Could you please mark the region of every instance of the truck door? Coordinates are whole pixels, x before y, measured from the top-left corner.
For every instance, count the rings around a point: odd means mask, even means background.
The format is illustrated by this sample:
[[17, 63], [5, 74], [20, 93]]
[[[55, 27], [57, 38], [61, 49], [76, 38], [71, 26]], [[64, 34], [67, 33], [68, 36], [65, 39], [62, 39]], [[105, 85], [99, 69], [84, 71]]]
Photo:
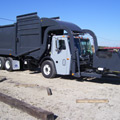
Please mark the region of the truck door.
[[69, 75], [70, 73], [70, 63], [71, 59], [69, 45], [66, 37], [53, 37], [52, 42], [51, 54], [51, 58], [52, 58], [55, 64], [57, 74], [65, 75]]

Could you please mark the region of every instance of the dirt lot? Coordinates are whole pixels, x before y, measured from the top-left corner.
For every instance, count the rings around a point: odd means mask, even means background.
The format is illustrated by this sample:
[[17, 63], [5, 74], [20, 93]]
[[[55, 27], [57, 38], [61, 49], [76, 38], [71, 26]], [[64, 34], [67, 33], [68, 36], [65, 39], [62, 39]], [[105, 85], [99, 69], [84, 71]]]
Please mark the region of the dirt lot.
[[[57, 116], [55, 120], [120, 120], [120, 79], [84, 79], [84, 80], [72, 78], [68, 76], [64, 78], [60, 76], [56, 78], [52, 79], [46, 79], [40, 74], [42, 73], [35, 73], [31, 71], [27, 71], [21, 72], [23, 71], [10, 72], [4, 71], [0, 71], [0, 76], [4, 76], [8, 79], [0, 83], [0, 92], [18, 99], [28, 103], [36, 107], [39, 107], [48, 111], [54, 112], [53, 113]], [[1, 102], [0, 103], [0, 120], [37, 120], [37, 119], [21, 111], [11, 107]], [[76, 99], [108, 99], [110, 103], [76, 103]], [[46, 86], [52, 89], [52, 91], [53, 95], [49, 96], [48, 95], [46, 90]]]

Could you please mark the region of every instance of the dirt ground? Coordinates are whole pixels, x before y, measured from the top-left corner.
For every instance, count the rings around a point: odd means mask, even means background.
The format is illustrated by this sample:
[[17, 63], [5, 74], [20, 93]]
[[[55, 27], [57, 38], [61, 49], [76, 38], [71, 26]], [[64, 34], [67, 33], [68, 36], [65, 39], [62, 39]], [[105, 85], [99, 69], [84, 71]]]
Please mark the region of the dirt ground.
[[[39, 107], [45, 110], [53, 112], [56, 116], [56, 120], [120, 120], [120, 79], [110, 78], [111, 79], [106, 78], [102, 79], [76, 79], [69, 76], [64, 77], [60, 76], [57, 77], [53, 79], [47, 79], [43, 77], [41, 73], [39, 73], [31, 71], [16, 71], [14, 72], [0, 71], [0, 76], [6, 77], [8, 79], [7, 80], [0, 82], [0, 92], [18, 99], [23, 101], [36, 107]], [[28, 114], [23, 112], [4, 103], [0, 102], [0, 120], [38, 120]], [[110, 101], [107, 103], [76, 103], [76, 99], [107, 99]], [[49, 96], [48, 95], [46, 90], [46, 86], [47, 87], [51, 88], [53, 95]]]

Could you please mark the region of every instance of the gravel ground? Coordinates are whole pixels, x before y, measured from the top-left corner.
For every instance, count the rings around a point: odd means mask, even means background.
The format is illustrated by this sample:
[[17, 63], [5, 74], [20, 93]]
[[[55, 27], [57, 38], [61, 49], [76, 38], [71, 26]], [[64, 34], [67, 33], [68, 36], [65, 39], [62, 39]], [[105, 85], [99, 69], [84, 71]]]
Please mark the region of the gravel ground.
[[[0, 71], [0, 76], [4, 76], [8, 79], [7, 80], [0, 82], [0, 92], [18, 99], [23, 101], [36, 107], [39, 107], [45, 110], [52, 112], [57, 116], [55, 120], [120, 120], [120, 79], [111, 78], [111, 79], [106, 78], [104, 79], [76, 79], [69, 76], [63, 77], [59, 76], [53, 79], [47, 79], [42, 76], [41, 73], [37, 73], [30, 71], [18, 71], [14, 72]], [[17, 109], [13, 108], [8, 105], [4, 103], [0, 102], [0, 120], [38, 120], [28, 114]], [[110, 103], [76, 103], [76, 99], [108, 99]], [[52, 89], [52, 91], [53, 95], [49, 96], [48, 95], [46, 89], [48, 87]]]

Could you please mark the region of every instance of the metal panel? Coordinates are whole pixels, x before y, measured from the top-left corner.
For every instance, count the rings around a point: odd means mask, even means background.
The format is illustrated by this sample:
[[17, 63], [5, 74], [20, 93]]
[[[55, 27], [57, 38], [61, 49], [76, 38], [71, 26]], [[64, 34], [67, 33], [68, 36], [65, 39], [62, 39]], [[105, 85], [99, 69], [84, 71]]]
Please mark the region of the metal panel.
[[20, 26], [18, 28], [19, 32], [21, 30], [25, 30], [34, 29], [38, 28], [39, 24], [37, 24], [33, 23], [35, 24], [30, 24], [26, 25], [28, 24]]
[[[36, 43], [38, 43], [38, 41], [37, 41], [39, 38], [40, 37], [36, 34], [31, 35], [33, 34], [26, 36], [28, 35], [21, 35], [20, 40], [21, 40], [20, 43], [20, 47], [23, 48], [27, 48], [36, 47]], [[29, 45], [27, 44], [30, 43]]]
[[94, 53], [93, 60], [93, 67], [97, 68], [100, 67], [107, 69], [109, 69], [113, 71], [120, 71], [120, 52], [117, 53], [117, 52], [110, 53], [113, 55], [111, 56], [107, 56], [107, 55], [105, 51], [103, 51], [103, 55], [104, 53], [105, 52], [106, 56], [98, 56], [95, 54]]
[[39, 35], [40, 34], [40, 30], [38, 29], [29, 29], [25, 30], [21, 30], [17, 32], [19, 33], [17, 35], [19, 39], [21, 35], [27, 35], [25, 36], [33, 34], [38, 34]]
[[39, 23], [38, 19], [34, 19], [33, 21], [31, 20], [27, 20], [27, 23], [23, 21], [18, 22], [18, 26], [29, 25]]
[[10, 55], [15, 55], [15, 32], [16, 34], [15, 28], [15, 24], [11, 25], [5, 26], [0, 27], [0, 55], [7, 55], [12, 54]]
[[40, 48], [41, 44], [41, 23], [39, 17], [35, 14], [29, 14], [27, 15], [18, 16], [17, 18], [18, 22], [17, 23], [17, 29], [18, 31], [17, 36], [18, 40], [17, 47], [17, 54], [18, 56], [29, 52], [32, 51], [37, 48], [37, 49]]

